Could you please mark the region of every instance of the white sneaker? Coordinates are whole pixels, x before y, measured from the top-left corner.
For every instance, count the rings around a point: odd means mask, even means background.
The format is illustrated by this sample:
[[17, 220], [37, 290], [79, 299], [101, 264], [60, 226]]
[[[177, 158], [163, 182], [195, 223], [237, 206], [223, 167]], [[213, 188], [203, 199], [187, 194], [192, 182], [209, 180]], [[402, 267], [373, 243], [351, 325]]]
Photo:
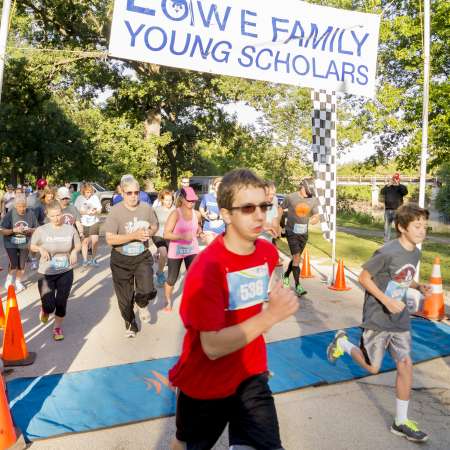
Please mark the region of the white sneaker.
[[8, 275], [6, 279], [4, 287], [6, 288], [4, 289], [8, 289], [9, 285], [14, 284], [13, 277], [10, 275]]
[[15, 287], [16, 294], [17, 294], [22, 291], [26, 289], [26, 288], [21, 282], [21, 281], [16, 280]]
[[139, 317], [141, 321], [146, 323], [150, 323], [151, 319], [150, 313], [148, 309], [148, 307], [142, 307], [144, 308], [138, 307], [139, 313]]

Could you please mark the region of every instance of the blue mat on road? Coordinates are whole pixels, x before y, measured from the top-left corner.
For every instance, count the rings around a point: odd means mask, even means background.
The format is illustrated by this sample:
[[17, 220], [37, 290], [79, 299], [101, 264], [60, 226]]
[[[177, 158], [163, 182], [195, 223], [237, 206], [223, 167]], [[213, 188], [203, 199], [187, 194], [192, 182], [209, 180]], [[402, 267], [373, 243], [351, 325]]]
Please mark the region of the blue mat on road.
[[[32, 440], [70, 433], [87, 431], [172, 415], [175, 410], [175, 395], [168, 386], [166, 377], [168, 370], [178, 358], [172, 357], [91, 370], [32, 378], [15, 379], [7, 383], [10, 405], [15, 423], [21, 429], [27, 440]], [[339, 382], [367, 376], [366, 372], [354, 364], [349, 357], [340, 358], [334, 366], [326, 361], [326, 348], [333, 336], [334, 330], [268, 344], [269, 366], [274, 375], [269, 382], [274, 394], [306, 387]], [[412, 319], [413, 339], [413, 359], [415, 363], [450, 354], [450, 326], [419, 319]], [[361, 332], [360, 328], [351, 328], [346, 331], [353, 342], [358, 342]], [[395, 367], [391, 358], [387, 355], [381, 370], [388, 371]]]

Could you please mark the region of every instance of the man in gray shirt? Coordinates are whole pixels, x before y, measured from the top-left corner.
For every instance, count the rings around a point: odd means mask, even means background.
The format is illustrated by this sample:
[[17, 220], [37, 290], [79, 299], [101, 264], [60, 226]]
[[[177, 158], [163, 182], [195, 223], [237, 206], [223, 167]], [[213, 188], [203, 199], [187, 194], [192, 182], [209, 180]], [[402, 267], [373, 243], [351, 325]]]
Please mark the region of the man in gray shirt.
[[123, 201], [113, 206], [107, 218], [104, 226], [107, 243], [112, 246], [110, 263], [113, 281], [120, 311], [125, 323], [127, 337], [134, 337], [138, 331], [134, 313], [134, 302], [139, 308], [139, 315], [142, 322], [150, 322], [150, 316], [147, 306], [150, 301], [158, 295], [153, 283], [153, 258], [149, 250], [149, 239], [158, 230], [158, 222], [153, 208], [146, 203], [139, 201], [139, 183], [135, 179], [128, 177], [121, 182], [121, 187], [123, 194]]
[[296, 295], [301, 296], [307, 293], [303, 288], [299, 282], [300, 272], [300, 258], [308, 239], [308, 229], [309, 223], [315, 224], [319, 221], [318, 208], [318, 202], [317, 198], [313, 197], [307, 181], [303, 179], [299, 185], [299, 190], [285, 197], [281, 207], [287, 214], [287, 219], [285, 229], [286, 237], [292, 257], [287, 270], [284, 275], [283, 282], [285, 286], [289, 286], [289, 277], [292, 270], [295, 284]]

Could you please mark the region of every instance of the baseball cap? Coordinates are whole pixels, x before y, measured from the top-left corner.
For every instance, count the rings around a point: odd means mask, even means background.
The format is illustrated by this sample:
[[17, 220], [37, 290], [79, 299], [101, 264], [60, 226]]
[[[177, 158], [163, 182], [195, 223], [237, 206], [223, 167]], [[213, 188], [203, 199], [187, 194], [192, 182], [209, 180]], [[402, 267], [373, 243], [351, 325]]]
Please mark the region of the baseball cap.
[[56, 198], [62, 200], [60, 199], [69, 198], [70, 200], [71, 194], [70, 196], [70, 191], [65, 187], [59, 187], [57, 191]]
[[400, 180], [400, 174], [398, 173], [393, 173], [395, 174], [391, 177], [396, 180]]
[[188, 201], [194, 201], [198, 200], [198, 198], [194, 191], [192, 187], [185, 187], [181, 189], [180, 194], [180, 195]]

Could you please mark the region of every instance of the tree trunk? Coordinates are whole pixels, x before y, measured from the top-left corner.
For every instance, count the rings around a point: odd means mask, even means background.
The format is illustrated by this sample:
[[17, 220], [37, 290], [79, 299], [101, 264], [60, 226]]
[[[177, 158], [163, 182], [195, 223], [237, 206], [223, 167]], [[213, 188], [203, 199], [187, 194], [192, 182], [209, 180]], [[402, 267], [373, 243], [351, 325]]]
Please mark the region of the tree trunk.
[[160, 136], [161, 132], [161, 113], [159, 109], [155, 109], [147, 111], [147, 116], [144, 122], [144, 136], [147, 140], [150, 136]]
[[172, 148], [169, 144], [164, 147], [164, 150], [166, 154], [169, 161], [170, 181], [170, 185], [171, 189], [176, 190], [178, 187], [178, 169], [177, 165], [176, 158], [172, 152]]

